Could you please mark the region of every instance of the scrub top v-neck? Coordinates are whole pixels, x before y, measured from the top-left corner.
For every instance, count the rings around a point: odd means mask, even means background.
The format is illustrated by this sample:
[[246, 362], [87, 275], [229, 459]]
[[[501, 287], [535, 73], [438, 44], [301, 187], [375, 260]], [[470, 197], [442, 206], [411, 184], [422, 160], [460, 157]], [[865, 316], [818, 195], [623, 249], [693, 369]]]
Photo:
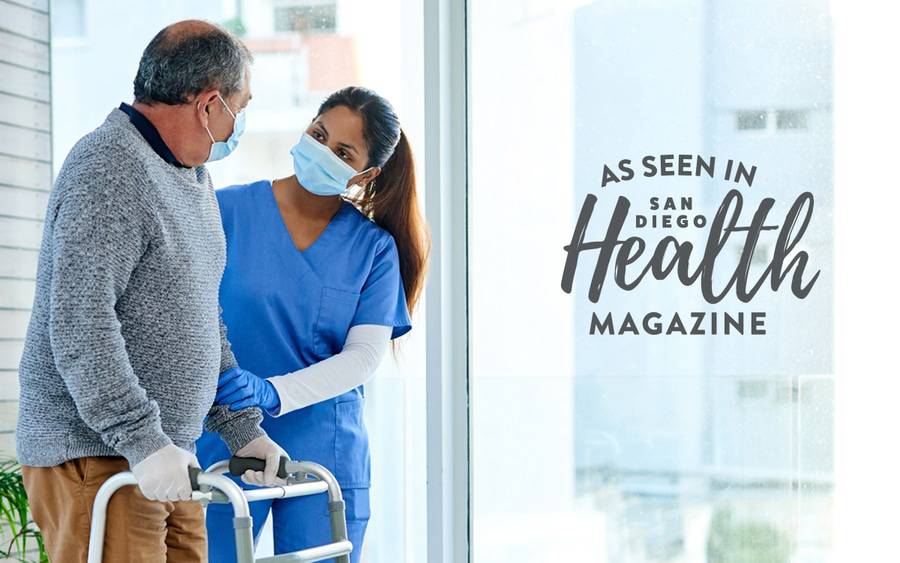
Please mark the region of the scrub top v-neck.
[[353, 206], [343, 199], [339, 208], [323, 230], [307, 247], [303, 249], [297, 248], [289, 231], [283, 217], [273, 190], [269, 182], [269, 189], [270, 201], [274, 209], [274, 215], [277, 219], [277, 222], [280, 226], [280, 231], [287, 237], [295, 251], [304, 254], [313, 251], [318, 242], [324, 238], [326, 243], [333, 225], [346, 210]]
[[[297, 248], [284, 221], [268, 179], [216, 191], [227, 242], [227, 261], [220, 288], [220, 303], [229, 341], [239, 365], [261, 377], [281, 375], [307, 367], [340, 352], [350, 327], [361, 323], [392, 326], [392, 339], [411, 330], [396, 245], [391, 235], [360, 212], [352, 203], [345, 201], [318, 237], [304, 251]], [[343, 488], [369, 487], [370, 479], [368, 440], [362, 419], [363, 385], [345, 394], [275, 418], [264, 413], [263, 429], [294, 457], [319, 462], [334, 473]], [[204, 466], [230, 455], [217, 435], [204, 434], [198, 442], [198, 456]]]

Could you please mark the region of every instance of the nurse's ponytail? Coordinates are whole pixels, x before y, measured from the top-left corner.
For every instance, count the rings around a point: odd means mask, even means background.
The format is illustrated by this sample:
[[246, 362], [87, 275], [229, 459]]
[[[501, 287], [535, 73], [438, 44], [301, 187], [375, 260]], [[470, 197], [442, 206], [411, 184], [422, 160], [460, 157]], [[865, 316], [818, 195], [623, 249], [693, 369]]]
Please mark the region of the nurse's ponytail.
[[430, 248], [430, 234], [419, 209], [414, 159], [411, 147], [396, 114], [388, 101], [369, 89], [350, 85], [330, 95], [319, 107], [319, 116], [337, 106], [344, 106], [359, 114], [364, 120], [364, 135], [369, 151], [369, 161], [366, 168], [378, 166], [382, 172], [351, 199], [361, 211], [392, 235], [398, 249], [401, 277], [403, 281], [408, 310], [411, 316], [421, 295], [424, 284]]
[[401, 129], [399, 141], [391, 156], [383, 166], [380, 175], [364, 188], [360, 203], [364, 212], [393, 236], [398, 250], [401, 272], [408, 308], [411, 315], [423, 289], [430, 245], [428, 230], [419, 209], [413, 153], [407, 138]]

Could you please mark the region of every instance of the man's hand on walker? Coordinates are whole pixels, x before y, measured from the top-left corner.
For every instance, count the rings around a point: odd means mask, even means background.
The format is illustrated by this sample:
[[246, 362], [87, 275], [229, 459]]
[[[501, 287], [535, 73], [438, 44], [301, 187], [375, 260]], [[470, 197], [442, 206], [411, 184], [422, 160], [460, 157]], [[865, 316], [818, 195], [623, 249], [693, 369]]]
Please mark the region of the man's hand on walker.
[[144, 496], [150, 500], [163, 501], [185, 501], [191, 499], [192, 489], [187, 466], [199, 467], [199, 463], [195, 455], [177, 446], [170, 444], [154, 452], [135, 465], [132, 470], [138, 482], [138, 486]]
[[259, 406], [273, 415], [279, 411], [281, 402], [275, 387], [267, 380], [256, 375], [249, 371], [236, 367], [221, 373], [219, 377], [217, 393], [215, 399], [216, 404], [228, 406], [233, 411], [255, 406]]
[[239, 457], [248, 457], [266, 460], [265, 471], [246, 470], [241, 477], [242, 481], [248, 484], [259, 486], [282, 486], [287, 484], [286, 479], [277, 477], [281, 456], [289, 457], [286, 451], [266, 435], [253, 440], [234, 454]]

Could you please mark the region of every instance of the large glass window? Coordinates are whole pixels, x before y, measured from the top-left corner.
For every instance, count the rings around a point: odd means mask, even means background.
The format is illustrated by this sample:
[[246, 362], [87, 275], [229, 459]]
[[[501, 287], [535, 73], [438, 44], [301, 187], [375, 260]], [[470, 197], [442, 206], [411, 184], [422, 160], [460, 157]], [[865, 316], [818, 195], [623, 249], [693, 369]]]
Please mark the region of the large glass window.
[[[201, 18], [222, 24], [241, 36], [256, 57], [252, 72], [253, 100], [247, 111], [247, 129], [235, 154], [209, 166], [216, 187], [291, 174], [292, 166], [289, 151], [328, 94], [351, 83], [374, 89], [393, 103], [416, 154], [420, 182], [424, 178], [422, 112], [422, 3], [410, 0], [392, 0], [375, 3], [360, 0], [306, 1], [256, 0], [203, 0], [179, 3], [159, 1], [124, 3], [111, 0], [89, 0], [81, 3], [60, 2], [59, 15], [79, 23], [53, 28], [53, 74], [54, 166], [57, 171], [68, 151], [80, 137], [100, 124], [107, 114], [121, 102], [133, 100], [131, 86], [143, 48], [163, 26], [182, 19]], [[413, 319], [414, 331], [402, 339], [397, 355], [386, 359], [367, 387], [366, 423], [370, 433], [373, 466], [372, 515], [363, 550], [364, 562], [425, 561], [424, 315], [421, 307]], [[272, 543], [264, 536], [258, 554], [271, 554]], [[66, 40], [76, 26], [81, 34], [78, 44]], [[73, 4], [78, 4], [78, 18], [70, 18]]]
[[[831, 23], [827, 1], [570, 1], [514, 0], [507, 2], [472, 2], [469, 7], [470, 255], [473, 559], [477, 563], [562, 561], [751, 563], [822, 562], [832, 560], [831, 523], [833, 480]], [[692, 269], [699, 263], [716, 210], [732, 187], [743, 197], [738, 225], [746, 226], [766, 197], [775, 200], [765, 224], [780, 227], [796, 197], [808, 190], [816, 201], [807, 229], [790, 256], [808, 253], [804, 284], [819, 270], [813, 289], [803, 299], [791, 292], [790, 275], [777, 292], [767, 283], [747, 302], [731, 291], [715, 304], [701, 296], [700, 282], [685, 286], [674, 273], [659, 280], [649, 273], [635, 288], [623, 289], [614, 277], [633, 281], [666, 235], [693, 244]], [[647, 248], [630, 263], [616, 263], [617, 244], [596, 301], [588, 298], [601, 249], [581, 251], [570, 294], [563, 290], [566, 252], [586, 200], [597, 197], [583, 240], [602, 241], [620, 196], [631, 203], [618, 240], [640, 236]], [[716, 258], [712, 284], [720, 289], [737, 269], [747, 268], [754, 282], [779, 253], [778, 229], [765, 229], [754, 249], [745, 249], [746, 231], [731, 234]], [[752, 334], [749, 318], [765, 311], [765, 334]], [[715, 174], [696, 173], [699, 159], [717, 158]], [[740, 184], [726, 170], [729, 160], [746, 167]], [[745, 317], [743, 333], [727, 323], [723, 314]], [[675, 314], [681, 315], [689, 334], [670, 332]], [[702, 313], [704, 334], [691, 334], [696, 313]], [[619, 167], [622, 159], [631, 159], [632, 179]], [[615, 334], [599, 330], [609, 315]], [[645, 156], [658, 171], [646, 177]], [[692, 221], [701, 214], [708, 222], [700, 227]], [[670, 196], [675, 210], [663, 207]]]

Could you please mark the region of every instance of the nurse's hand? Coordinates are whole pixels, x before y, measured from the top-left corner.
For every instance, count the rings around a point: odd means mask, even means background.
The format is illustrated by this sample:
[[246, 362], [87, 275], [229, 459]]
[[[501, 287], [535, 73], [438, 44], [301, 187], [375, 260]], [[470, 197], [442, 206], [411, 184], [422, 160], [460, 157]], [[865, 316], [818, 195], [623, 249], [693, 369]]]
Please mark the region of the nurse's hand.
[[242, 481], [248, 484], [259, 486], [282, 486], [287, 484], [286, 479], [277, 477], [281, 456], [289, 457], [285, 451], [265, 434], [253, 440], [235, 453], [236, 456], [263, 459], [267, 462], [264, 471], [246, 470], [241, 477]]
[[220, 374], [217, 393], [215, 399], [215, 404], [226, 405], [233, 411], [254, 406], [258, 406], [274, 414], [280, 410], [280, 399], [274, 386], [268, 381], [246, 370], [237, 367], [227, 370]]

